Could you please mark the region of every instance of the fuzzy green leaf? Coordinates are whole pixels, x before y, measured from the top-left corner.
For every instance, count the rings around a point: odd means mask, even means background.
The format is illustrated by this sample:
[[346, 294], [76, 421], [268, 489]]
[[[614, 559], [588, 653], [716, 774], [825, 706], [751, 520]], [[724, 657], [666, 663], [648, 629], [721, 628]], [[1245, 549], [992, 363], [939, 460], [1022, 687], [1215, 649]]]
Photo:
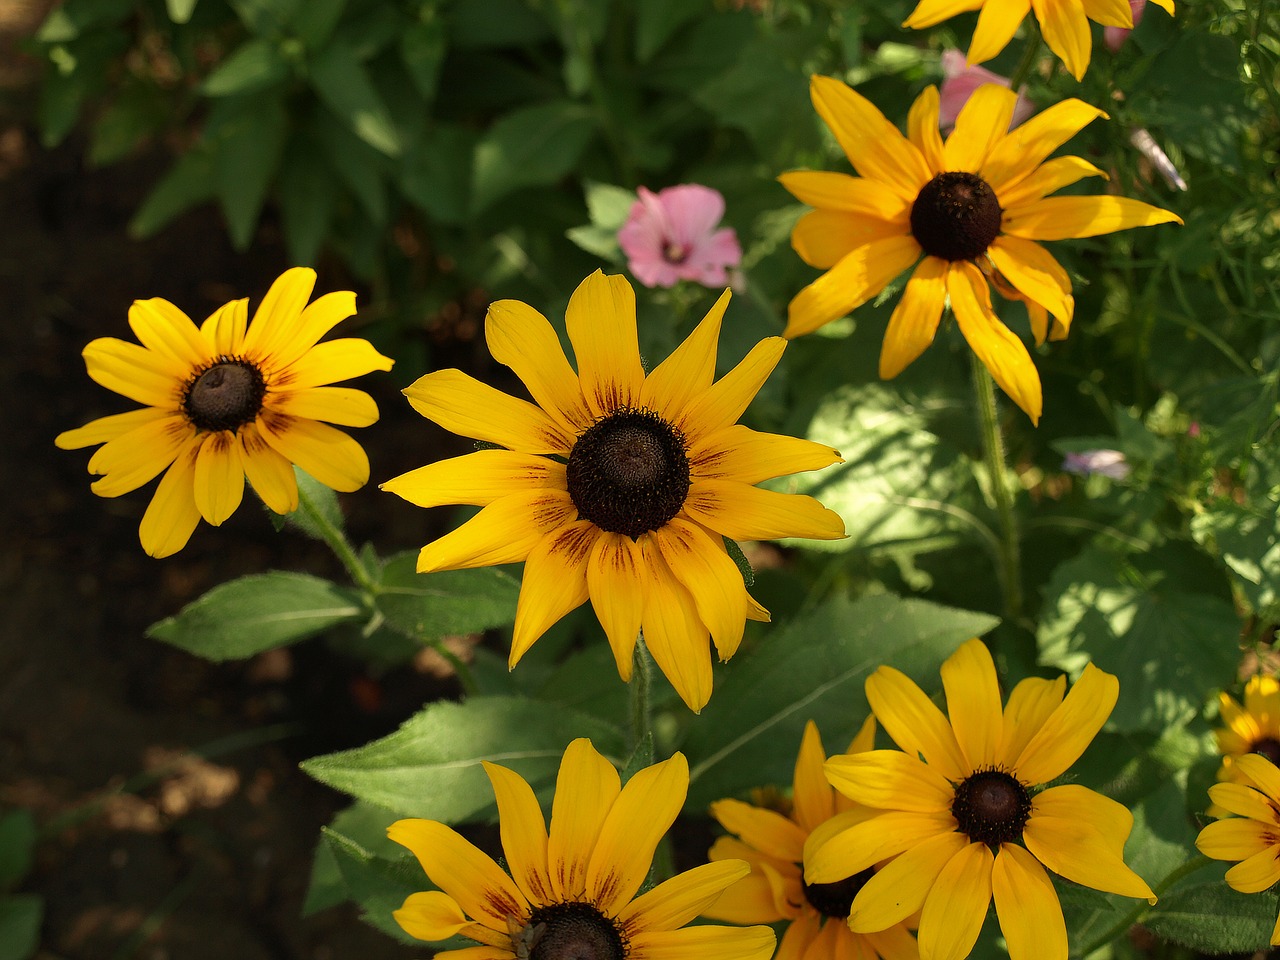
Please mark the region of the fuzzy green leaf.
[[420, 574], [416, 573], [416, 554], [409, 552], [390, 558], [383, 568], [377, 606], [392, 626], [411, 637], [423, 641], [454, 635], [475, 633], [514, 622], [520, 584], [504, 572], [491, 568]]

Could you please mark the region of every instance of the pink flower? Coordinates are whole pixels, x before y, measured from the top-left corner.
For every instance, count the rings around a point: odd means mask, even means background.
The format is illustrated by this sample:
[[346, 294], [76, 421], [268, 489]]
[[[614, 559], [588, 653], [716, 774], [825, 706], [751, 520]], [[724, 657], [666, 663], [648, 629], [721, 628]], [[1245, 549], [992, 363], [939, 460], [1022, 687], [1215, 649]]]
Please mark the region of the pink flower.
[[[952, 127], [961, 109], [976, 89], [987, 82], [1009, 87], [1009, 79], [977, 65], [967, 66], [965, 55], [957, 50], [943, 51], [941, 62], [944, 78], [940, 91], [939, 123], [943, 130]], [[1020, 87], [1010, 127], [1016, 126], [1035, 113], [1035, 107], [1024, 95], [1026, 87]]]
[[[1104, 43], [1113, 54], [1125, 43], [1131, 32], [1130, 28], [1109, 26], [1104, 28]], [[1137, 27], [1143, 16], [1147, 0], [1130, 0], [1130, 5], [1133, 27]]]
[[724, 198], [718, 191], [699, 184], [683, 184], [662, 189], [656, 194], [643, 187], [638, 188], [638, 197], [618, 235], [619, 245], [628, 258], [628, 267], [637, 280], [646, 286], [672, 287], [679, 279], [691, 280], [705, 286], [722, 286], [728, 282], [728, 269], [737, 267], [743, 255], [733, 228], [716, 229], [724, 213]]
[[1110, 449], [1096, 449], [1079, 452], [1066, 453], [1062, 467], [1065, 471], [1082, 476], [1097, 475], [1105, 476], [1115, 480], [1125, 480], [1131, 472], [1131, 468], [1122, 452]]

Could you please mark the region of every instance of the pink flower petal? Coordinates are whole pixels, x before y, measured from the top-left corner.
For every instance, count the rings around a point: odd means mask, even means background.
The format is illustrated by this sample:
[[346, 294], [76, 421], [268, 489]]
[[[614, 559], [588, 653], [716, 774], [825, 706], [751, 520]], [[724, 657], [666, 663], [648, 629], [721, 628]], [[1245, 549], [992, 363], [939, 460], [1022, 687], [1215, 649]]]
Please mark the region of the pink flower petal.
[[[977, 88], [986, 83], [993, 83], [1008, 87], [1009, 79], [980, 66], [968, 66], [964, 54], [957, 50], [943, 51], [941, 62], [944, 78], [939, 91], [939, 125], [944, 131], [953, 126], [961, 109]], [[1023, 122], [1035, 112], [1035, 107], [1025, 95], [1025, 86], [1020, 88], [1011, 123], [1011, 128]]]
[[710, 286], [724, 285], [727, 281], [727, 270], [737, 266], [741, 259], [741, 250], [732, 228], [716, 229], [724, 212], [724, 198], [718, 191], [699, 184], [683, 184], [663, 189], [656, 194], [641, 186], [627, 220], [618, 233], [619, 246], [627, 257], [630, 271], [645, 286], [671, 287], [682, 278]]

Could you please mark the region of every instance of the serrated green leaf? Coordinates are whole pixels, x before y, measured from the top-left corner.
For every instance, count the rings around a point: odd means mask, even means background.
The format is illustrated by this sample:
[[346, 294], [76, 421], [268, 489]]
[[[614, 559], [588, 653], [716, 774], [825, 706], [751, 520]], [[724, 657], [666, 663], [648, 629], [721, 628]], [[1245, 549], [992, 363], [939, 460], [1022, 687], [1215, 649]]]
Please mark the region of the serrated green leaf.
[[212, 153], [207, 148], [199, 146], [177, 160], [143, 202], [129, 224], [129, 234], [137, 239], [151, 236], [184, 211], [213, 197], [214, 193], [214, 162]]
[[624, 737], [616, 727], [572, 710], [528, 699], [511, 697], [474, 697], [462, 703], [435, 702], [408, 720], [395, 733], [362, 747], [306, 760], [301, 766], [312, 777], [348, 794], [404, 815], [455, 823], [471, 820], [493, 805], [493, 792], [479, 761], [495, 761], [516, 771], [536, 789], [553, 783], [565, 746], [576, 737], [589, 737], [599, 752], [616, 758], [622, 756]]
[[570, 172], [595, 132], [595, 124], [588, 107], [566, 100], [559, 100], [513, 110], [495, 122], [476, 146], [473, 170], [472, 213], [480, 213], [507, 194], [526, 187], [551, 185]]
[[1160, 937], [1210, 955], [1241, 953], [1247, 954], [1267, 949], [1280, 904], [1275, 890], [1256, 894], [1243, 894], [1229, 887], [1222, 877], [1231, 864], [1217, 863], [1194, 873], [1165, 893], [1142, 921], [1145, 926]]
[[247, 576], [217, 586], [173, 616], [152, 625], [146, 634], [213, 661], [243, 658], [313, 636], [334, 625], [360, 618], [365, 613], [357, 595], [328, 581], [305, 574], [277, 571]]
[[18, 808], [0, 817], [0, 892], [13, 889], [27, 874], [30, 868], [37, 834], [34, 818], [29, 810]]
[[388, 110], [370, 80], [354, 49], [341, 39], [336, 39], [310, 61], [310, 80], [319, 97], [347, 126], [361, 140], [385, 155], [393, 157], [399, 156], [402, 150], [401, 138]]
[[208, 97], [220, 97], [255, 92], [280, 83], [288, 76], [289, 68], [279, 49], [278, 44], [264, 38], [250, 38], [235, 50], [212, 71], [201, 86], [201, 92]]
[[991, 616], [888, 595], [876, 595], [852, 601], [839, 596], [768, 635], [760, 644], [739, 652], [681, 747], [689, 760], [692, 780], [686, 809], [703, 811], [708, 803], [764, 784], [790, 782], [804, 724], [814, 719], [830, 749], [843, 748], [868, 713], [863, 686], [866, 676], [885, 663], [921, 680], [927, 689], [938, 686], [937, 668], [963, 641], [991, 630], [999, 621]]
[[39, 944], [39, 938], [44, 909], [43, 899], [35, 895], [18, 895], [0, 898], [0, 960], [26, 960], [34, 954]]
[[519, 582], [500, 570], [488, 568], [421, 574], [416, 573], [416, 553], [406, 552], [389, 559], [384, 566], [376, 603], [379, 610], [393, 627], [411, 637], [425, 641], [452, 635], [476, 633], [488, 629], [513, 623], [520, 586]]

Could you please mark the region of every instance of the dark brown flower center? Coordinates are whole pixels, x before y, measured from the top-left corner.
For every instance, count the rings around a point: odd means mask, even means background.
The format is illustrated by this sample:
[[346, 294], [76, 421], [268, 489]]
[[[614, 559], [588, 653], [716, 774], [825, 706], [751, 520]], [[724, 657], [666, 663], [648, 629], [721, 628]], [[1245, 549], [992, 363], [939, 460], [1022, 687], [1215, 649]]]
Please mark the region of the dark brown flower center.
[[1003, 212], [994, 191], [980, 176], [965, 172], [945, 172], [937, 175], [920, 190], [910, 213], [911, 232], [926, 254], [950, 261], [974, 259], [984, 253], [999, 234]]
[[539, 907], [533, 910], [528, 924], [521, 933], [513, 938], [513, 946], [518, 960], [625, 960], [628, 945], [617, 925], [589, 903], [569, 902]]
[[254, 420], [261, 409], [266, 390], [264, 378], [256, 366], [246, 361], [223, 358], [198, 375], [190, 384], [182, 403], [183, 410], [197, 428], [204, 431], [234, 430]]
[[972, 841], [985, 843], [992, 846], [1020, 840], [1031, 809], [1031, 800], [1027, 789], [1021, 782], [1005, 771], [992, 769], [977, 771], [957, 785], [951, 810], [961, 831], [969, 836]]
[[850, 877], [829, 883], [809, 884], [802, 881], [802, 890], [809, 903], [822, 915], [833, 918], [847, 919], [850, 913], [852, 902], [863, 887], [874, 876], [874, 871], [869, 868]]
[[690, 470], [683, 436], [672, 425], [648, 410], [622, 409], [606, 416], [587, 429], [571, 449], [567, 466], [567, 489], [581, 517], [603, 530], [636, 538], [644, 533], [659, 529], [674, 517], [683, 505], [690, 486]]
[[1259, 754], [1270, 760], [1273, 764], [1280, 765], [1280, 740], [1268, 737], [1264, 737], [1254, 742], [1250, 748], [1250, 753]]

